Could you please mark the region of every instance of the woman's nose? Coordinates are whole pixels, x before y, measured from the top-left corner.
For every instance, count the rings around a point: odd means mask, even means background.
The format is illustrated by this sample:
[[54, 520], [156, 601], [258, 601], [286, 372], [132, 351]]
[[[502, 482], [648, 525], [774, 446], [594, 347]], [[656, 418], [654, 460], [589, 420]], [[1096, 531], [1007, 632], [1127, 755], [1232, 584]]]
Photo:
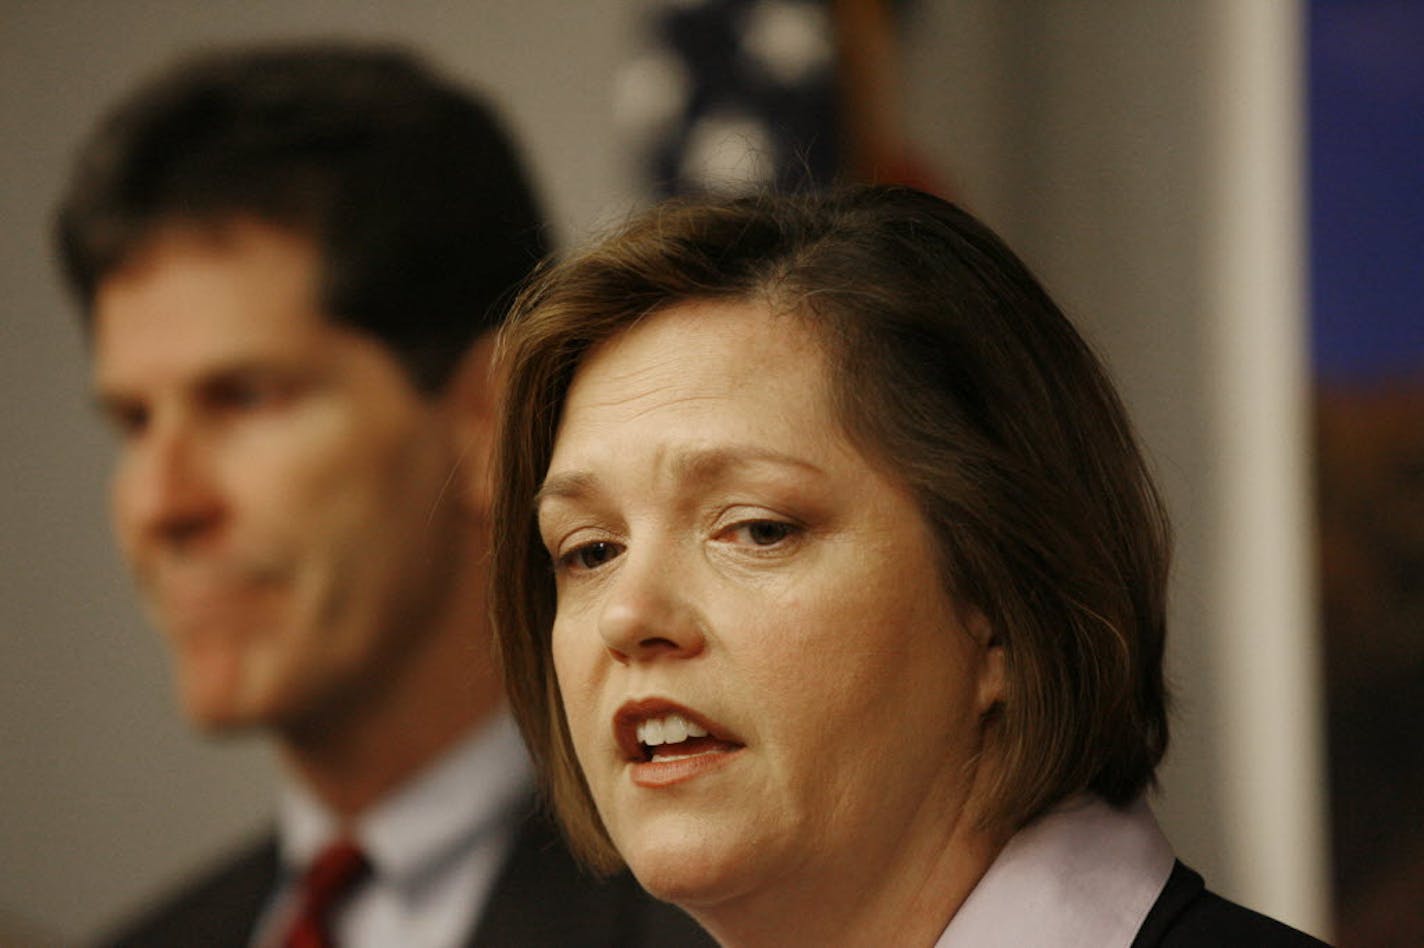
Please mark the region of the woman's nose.
[[620, 663], [691, 657], [701, 652], [705, 644], [701, 615], [693, 600], [685, 571], [678, 568], [674, 558], [648, 550], [639, 552], [630, 550], [611, 582], [609, 593], [599, 617], [599, 631], [610, 654]]

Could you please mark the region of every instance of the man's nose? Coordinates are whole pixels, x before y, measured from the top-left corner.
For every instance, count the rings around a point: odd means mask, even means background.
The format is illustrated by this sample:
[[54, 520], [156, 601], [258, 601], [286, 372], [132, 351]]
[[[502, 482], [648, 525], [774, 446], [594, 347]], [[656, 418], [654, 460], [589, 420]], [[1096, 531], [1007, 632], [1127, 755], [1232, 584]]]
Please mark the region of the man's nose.
[[115, 494], [120, 521], [125, 527], [150, 539], [188, 547], [212, 532], [220, 522], [224, 507], [221, 493], [214, 477], [210, 447], [191, 424], [181, 419], [166, 419], [143, 434], [140, 443], [129, 448], [130, 454], [121, 466]]
[[692, 657], [701, 652], [705, 645], [703, 621], [692, 597], [685, 570], [679, 569], [676, 557], [657, 550], [629, 548], [615, 576], [611, 577], [609, 592], [599, 617], [599, 631], [612, 658], [621, 663]]

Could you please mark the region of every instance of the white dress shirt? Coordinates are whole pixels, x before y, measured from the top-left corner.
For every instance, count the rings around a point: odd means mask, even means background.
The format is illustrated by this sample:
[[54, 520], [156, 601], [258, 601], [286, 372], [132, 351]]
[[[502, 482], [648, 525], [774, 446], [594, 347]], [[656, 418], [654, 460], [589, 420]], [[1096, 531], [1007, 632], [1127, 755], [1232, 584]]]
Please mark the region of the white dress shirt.
[[1094, 797], [1080, 796], [1060, 804], [1013, 836], [937, 940], [937, 948], [1128, 948], [1167, 882], [1176, 858], [1143, 798], [1121, 811]]
[[[532, 786], [532, 769], [512, 718], [504, 713], [358, 819], [352, 835], [373, 866], [372, 876], [355, 891], [334, 919], [334, 932], [343, 948], [453, 948], [466, 944], [511, 845]], [[303, 870], [338, 833], [338, 820], [313, 795], [295, 781], [283, 785], [279, 801], [278, 829], [283, 871], [278, 889], [255, 931], [254, 946], [272, 945], [282, 937], [297, 907], [297, 889]]]

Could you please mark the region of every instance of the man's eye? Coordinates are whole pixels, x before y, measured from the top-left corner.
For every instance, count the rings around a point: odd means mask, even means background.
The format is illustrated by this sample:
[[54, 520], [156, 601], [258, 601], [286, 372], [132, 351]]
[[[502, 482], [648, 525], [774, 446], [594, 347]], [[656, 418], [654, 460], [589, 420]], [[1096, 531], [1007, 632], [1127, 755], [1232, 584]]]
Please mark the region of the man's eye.
[[275, 400], [275, 392], [268, 386], [233, 386], [222, 393], [222, 401], [229, 406], [249, 409], [260, 407]]
[[111, 406], [105, 410], [105, 417], [109, 427], [123, 439], [128, 440], [136, 438], [143, 433], [147, 426], [150, 414], [146, 408], [137, 405]]
[[278, 380], [265, 379], [224, 379], [210, 386], [207, 393], [209, 404], [216, 409], [237, 412], [259, 411], [278, 407], [290, 400], [295, 395], [295, 386]]
[[606, 541], [596, 541], [581, 545], [560, 557], [560, 565], [565, 568], [577, 570], [594, 570], [615, 558], [621, 553], [621, 547], [617, 544]]

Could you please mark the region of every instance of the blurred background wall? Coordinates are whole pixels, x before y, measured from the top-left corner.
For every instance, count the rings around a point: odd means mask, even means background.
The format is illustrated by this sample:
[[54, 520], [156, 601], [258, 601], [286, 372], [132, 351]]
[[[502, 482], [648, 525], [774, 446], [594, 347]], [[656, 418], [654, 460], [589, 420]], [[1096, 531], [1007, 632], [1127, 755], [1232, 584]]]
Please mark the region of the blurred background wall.
[[[1176, 688], [1176, 731], [1157, 806], [1180, 853], [1222, 893], [1321, 935], [1330, 931], [1308, 497], [1301, 199], [1301, 10], [1295, 2], [1211, 0], [1188, 4], [1022, 0], [924, 0], [902, 5], [897, 89], [906, 134], [935, 178], [1018, 249], [1112, 365], [1168, 497], [1178, 531], [1169, 674]], [[137, 609], [107, 532], [104, 487], [110, 444], [89, 404], [84, 344], [48, 254], [49, 215], [77, 141], [112, 99], [174, 55], [200, 44], [283, 37], [342, 36], [404, 41], [496, 99], [526, 148], [562, 240], [571, 241], [624, 214], [644, 193], [612, 120], [618, 71], [636, 52], [644, 5], [628, 0], [364, 0], [117, 0], [106, 2], [0, 1], [0, 307], [0, 524], [0, 927], [67, 941], [89, 935], [269, 816], [272, 762], [257, 741], [216, 747], [189, 736], [173, 710], [162, 648]]]
[[1328, 723], [1332, 856], [1338, 935], [1343, 946], [1424, 944], [1424, 258], [1424, 57], [1424, 4], [1352, 0], [1309, 7], [1310, 294], [1312, 313], [1317, 516]]

